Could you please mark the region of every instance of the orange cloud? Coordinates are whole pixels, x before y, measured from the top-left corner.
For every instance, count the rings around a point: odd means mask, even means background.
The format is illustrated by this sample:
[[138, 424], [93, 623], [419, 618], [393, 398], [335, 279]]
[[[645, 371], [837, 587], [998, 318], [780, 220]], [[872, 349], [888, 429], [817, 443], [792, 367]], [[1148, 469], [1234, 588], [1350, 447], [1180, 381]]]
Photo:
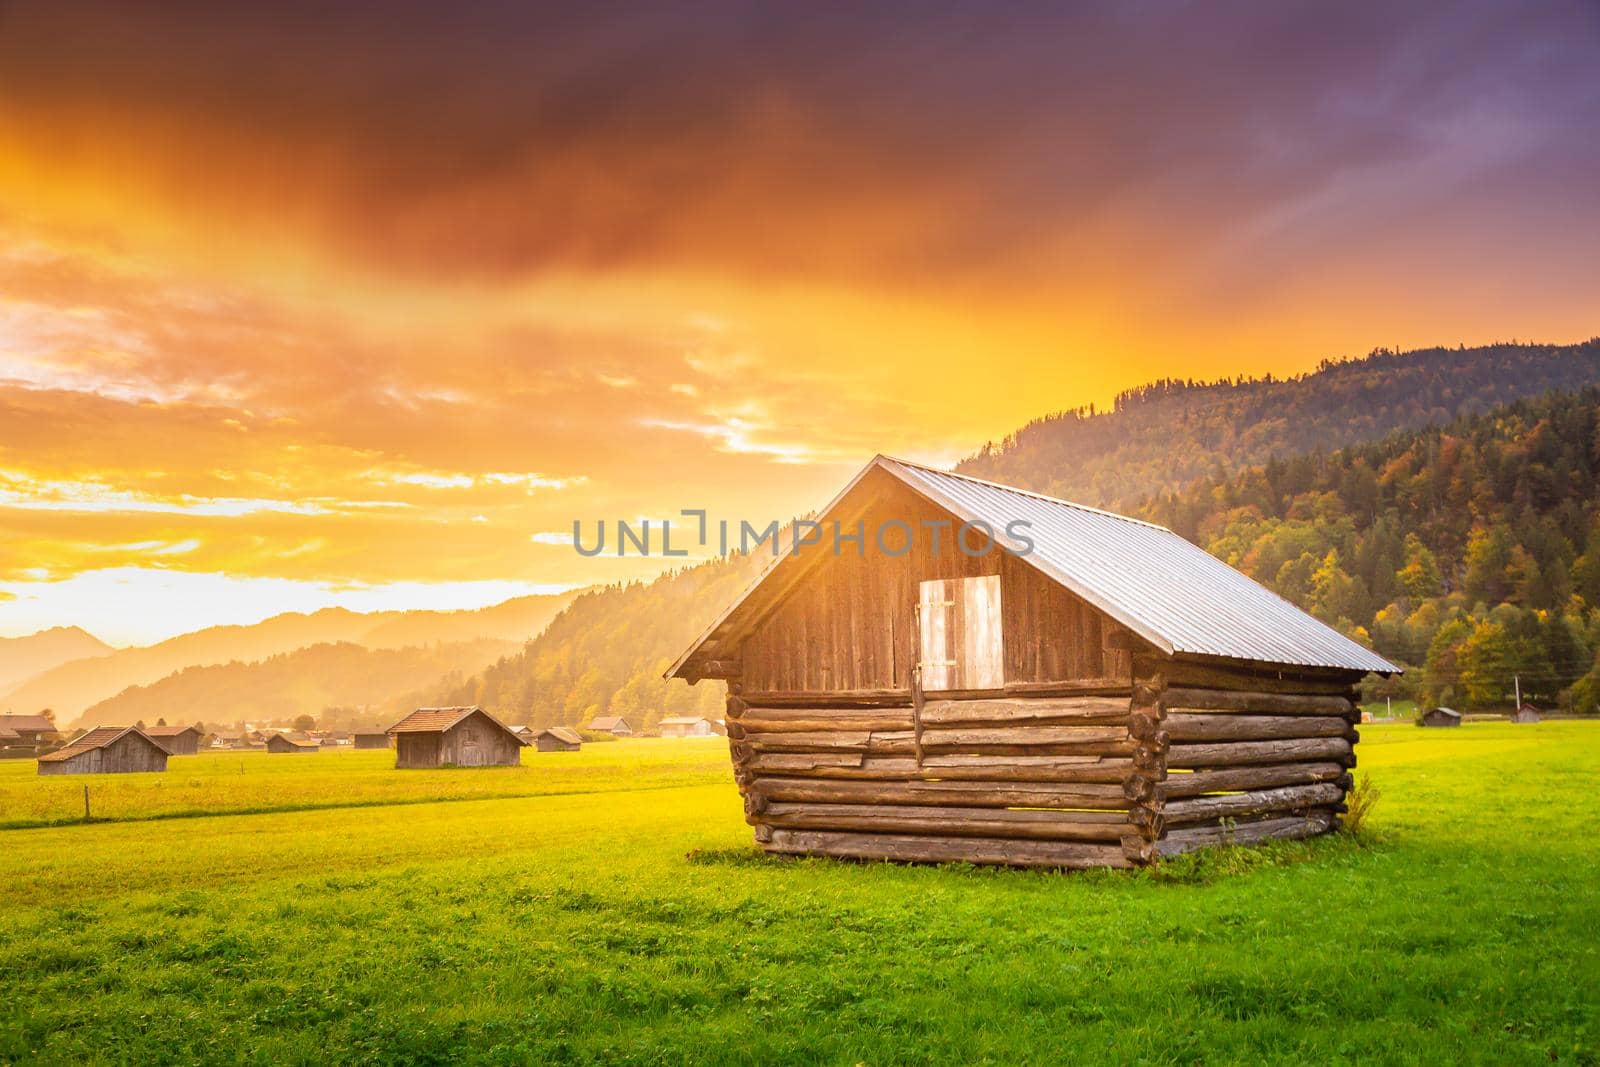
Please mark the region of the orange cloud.
[[573, 12], [388, 5], [377, 15], [355, 9], [196, 7], [177, 19], [127, 5], [8, 5], [0, 31], [0, 584], [30, 606], [0, 608], [0, 632], [75, 606], [92, 575], [138, 571], [175, 597], [183, 582], [238, 581], [264, 604], [311, 602], [342, 588], [448, 591], [613, 580], [647, 574], [655, 562], [586, 560], [546, 535], [573, 522], [704, 508], [765, 521], [819, 505], [847, 472], [878, 450], [948, 462], [1048, 410], [1097, 401], [1150, 377], [1294, 371], [1373, 346], [1591, 334], [1596, 282], [1594, 21], [1558, 3], [1463, 17], [1413, 9], [1323, 9], [1300, 18], [1190, 6], [1021, 13], [897, 12], [880, 7], [635, 11], [598, 21]]

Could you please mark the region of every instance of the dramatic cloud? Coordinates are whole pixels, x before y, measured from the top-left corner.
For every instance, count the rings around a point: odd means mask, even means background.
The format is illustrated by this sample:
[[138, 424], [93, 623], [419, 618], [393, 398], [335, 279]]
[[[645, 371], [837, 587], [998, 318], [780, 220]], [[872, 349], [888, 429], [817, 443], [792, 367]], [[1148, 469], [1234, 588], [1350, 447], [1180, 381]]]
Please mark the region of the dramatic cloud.
[[586, 520], [710, 507], [759, 520], [806, 511], [877, 450], [947, 461], [1049, 409], [1101, 400], [1150, 376], [1288, 372], [1376, 346], [1593, 335], [1600, 221], [1600, 14], [1577, 2], [1529, 4], [758, 5], [717, 3], [591, 10], [519, 5], [10, 4], [0, 9], [0, 498], [1, 632], [33, 626], [52, 587], [127, 568], [257, 584], [258, 604], [314, 602], [345, 586], [421, 591], [618, 580], [650, 572], [638, 561], [584, 560], [547, 534]]

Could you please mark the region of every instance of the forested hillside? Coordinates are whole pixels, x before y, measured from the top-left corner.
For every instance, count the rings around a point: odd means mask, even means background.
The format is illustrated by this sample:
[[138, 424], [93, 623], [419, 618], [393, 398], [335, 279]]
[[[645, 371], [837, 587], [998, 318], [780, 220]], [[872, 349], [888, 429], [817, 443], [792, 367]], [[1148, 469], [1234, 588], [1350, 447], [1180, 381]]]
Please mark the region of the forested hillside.
[[419, 692], [438, 685], [441, 676], [458, 683], [516, 646], [504, 641], [480, 640], [391, 649], [371, 649], [349, 642], [318, 644], [254, 661], [190, 667], [148, 685], [133, 687], [86, 710], [79, 725], [86, 728], [104, 724], [156, 723], [164, 719], [168, 725], [198, 723], [228, 728], [241, 721], [286, 725], [300, 715], [311, 715], [325, 728], [398, 720], [397, 707], [412, 703]]
[[1434, 425], [1523, 398], [1600, 383], [1599, 337], [1578, 345], [1558, 346], [1508, 344], [1466, 349], [1431, 349], [1401, 353], [1380, 350], [1363, 359], [1323, 363], [1315, 372], [1289, 379], [1244, 379], [1202, 383], [1174, 380], [1157, 381], [1117, 396], [1112, 411], [1069, 410], [1039, 419], [956, 467], [960, 473], [1026, 487], [1068, 500], [1128, 511], [1153, 494], [1176, 491], [1200, 478], [1264, 463], [1273, 457], [1333, 449], [1380, 438], [1396, 430]]
[[[1033, 423], [1006, 444], [965, 461], [958, 470], [1073, 499], [1097, 502], [1164, 522], [1304, 606], [1416, 669], [1390, 691], [1476, 707], [1497, 702], [1517, 670], [1530, 697], [1552, 703], [1590, 670], [1600, 635], [1592, 609], [1600, 605], [1594, 392], [1550, 394], [1600, 382], [1599, 340], [1575, 346], [1503, 346], [1455, 351], [1437, 349], [1328, 365], [1304, 378], [1198, 385], [1166, 381], [1123, 395], [1112, 414], [1069, 413]], [[647, 726], [666, 714], [717, 709], [720, 687], [664, 682], [659, 674], [749, 579], [750, 561], [710, 563], [654, 581], [586, 593], [522, 651], [466, 683], [437, 690], [439, 701], [485, 704], [510, 717], [539, 724], [579, 722], [601, 713], [634, 715]], [[1575, 694], [1589, 708], [1596, 688], [1593, 676]], [[1504, 399], [1539, 398], [1496, 409]]]
[[1229, 477], [1202, 480], [1179, 494], [1162, 496], [1140, 509], [1301, 606], [1404, 664], [1422, 668], [1394, 686], [1395, 693], [1470, 708], [1504, 704], [1518, 677], [1524, 696], [1549, 705], [1570, 699], [1578, 710], [1593, 713], [1600, 688], [1595, 652], [1600, 649], [1600, 389], [1528, 400], [1427, 430], [1401, 432], [1377, 443], [1268, 463]]
[[600, 714], [626, 715], [636, 727], [655, 724], [664, 715], [721, 712], [723, 693], [720, 684], [687, 685], [661, 677], [669, 664], [749, 582], [765, 557], [739, 556], [664, 575], [652, 582], [608, 587], [583, 593], [519, 654], [506, 658], [467, 682], [443, 685], [433, 695], [439, 704], [481, 704], [507, 720], [539, 726], [577, 724]]

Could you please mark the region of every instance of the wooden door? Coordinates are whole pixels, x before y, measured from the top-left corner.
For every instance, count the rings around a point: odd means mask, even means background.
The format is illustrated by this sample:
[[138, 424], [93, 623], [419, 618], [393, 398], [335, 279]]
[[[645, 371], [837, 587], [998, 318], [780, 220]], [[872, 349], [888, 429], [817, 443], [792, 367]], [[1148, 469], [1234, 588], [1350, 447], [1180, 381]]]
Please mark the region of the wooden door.
[[919, 638], [919, 659], [923, 691], [999, 689], [1004, 685], [1001, 597], [1001, 581], [998, 575], [920, 582], [918, 608]]

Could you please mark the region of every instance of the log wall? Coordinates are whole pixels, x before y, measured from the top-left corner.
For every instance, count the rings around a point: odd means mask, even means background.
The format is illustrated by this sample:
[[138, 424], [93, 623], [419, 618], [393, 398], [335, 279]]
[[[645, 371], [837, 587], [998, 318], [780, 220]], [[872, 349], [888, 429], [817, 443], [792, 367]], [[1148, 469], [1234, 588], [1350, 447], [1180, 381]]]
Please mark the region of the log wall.
[[748, 822], [767, 851], [855, 858], [1051, 867], [1130, 867], [1203, 846], [1309, 836], [1336, 828], [1350, 782], [1358, 718], [1351, 676], [1312, 671], [1294, 677], [1134, 657], [1131, 681], [1121, 692], [1071, 693], [1070, 688], [914, 702], [895, 693], [747, 692], [740, 678], [730, 680], [726, 711], [729, 744]]
[[1166, 747], [1160, 777], [1136, 790], [1160, 813], [1162, 832], [1154, 843], [1158, 855], [1169, 856], [1208, 846], [1313, 836], [1336, 828], [1350, 787], [1359, 715], [1353, 674], [1327, 671], [1272, 672], [1170, 661], [1160, 663], [1140, 657], [1138, 663], [1162, 674], [1157, 716]]

